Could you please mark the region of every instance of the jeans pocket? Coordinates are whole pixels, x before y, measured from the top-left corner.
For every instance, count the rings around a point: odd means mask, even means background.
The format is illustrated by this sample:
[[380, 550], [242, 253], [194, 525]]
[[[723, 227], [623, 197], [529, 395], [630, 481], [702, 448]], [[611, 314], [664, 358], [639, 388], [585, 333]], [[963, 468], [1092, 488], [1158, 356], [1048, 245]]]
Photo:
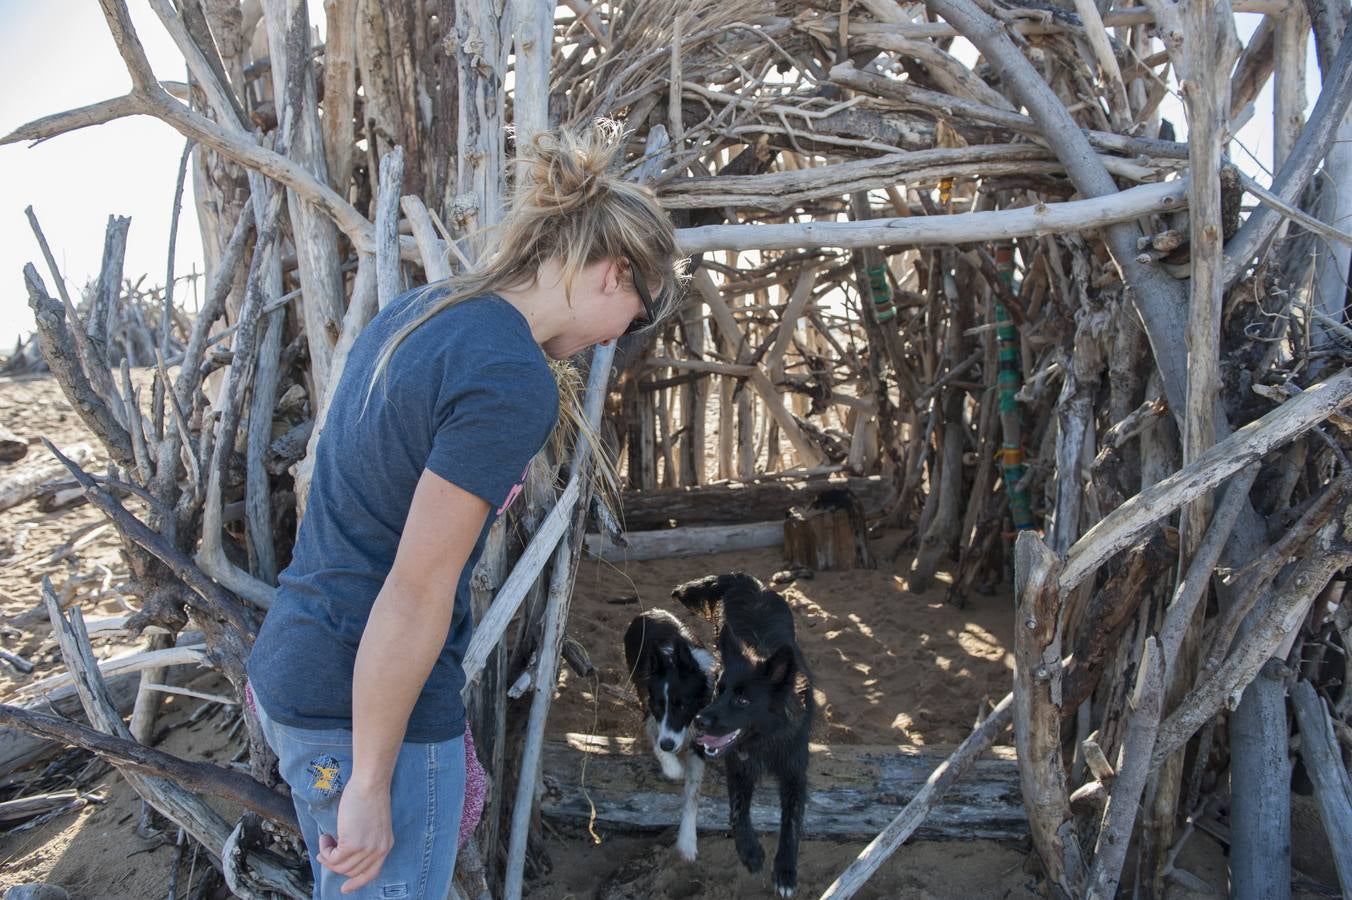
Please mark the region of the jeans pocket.
[[278, 742], [279, 769], [283, 778], [291, 788], [293, 799], [304, 803], [317, 815], [336, 805], [351, 773], [352, 765], [351, 742], [335, 741], [333, 733], [320, 732], [321, 740], [315, 741], [306, 740], [300, 730], [271, 723]]

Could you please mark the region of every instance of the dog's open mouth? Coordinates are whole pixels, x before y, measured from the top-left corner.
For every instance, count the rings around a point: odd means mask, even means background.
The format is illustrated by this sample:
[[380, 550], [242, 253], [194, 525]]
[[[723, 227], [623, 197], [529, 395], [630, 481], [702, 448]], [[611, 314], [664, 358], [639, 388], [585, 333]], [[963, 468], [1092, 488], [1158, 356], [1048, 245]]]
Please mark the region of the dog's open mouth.
[[740, 728], [722, 735], [699, 734], [694, 739], [695, 743], [700, 747], [708, 758], [715, 759], [721, 756], [736, 740], [740, 735]]

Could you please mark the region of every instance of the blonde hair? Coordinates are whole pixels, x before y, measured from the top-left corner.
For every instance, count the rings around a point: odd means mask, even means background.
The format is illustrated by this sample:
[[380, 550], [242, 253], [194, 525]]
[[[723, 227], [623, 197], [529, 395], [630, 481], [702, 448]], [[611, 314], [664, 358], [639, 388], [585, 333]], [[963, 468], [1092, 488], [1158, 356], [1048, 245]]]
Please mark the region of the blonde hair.
[[[619, 121], [597, 118], [590, 126], [539, 133], [532, 140], [530, 149], [514, 161], [514, 180], [509, 207], [502, 222], [494, 228], [494, 251], [476, 268], [427, 286], [425, 307], [387, 341], [377, 358], [367, 398], [400, 344], [413, 331], [439, 313], [464, 300], [505, 289], [520, 289], [535, 284], [542, 264], [555, 259], [561, 264], [566, 299], [570, 302], [573, 283], [584, 267], [599, 260], [629, 258], [647, 285], [660, 284], [652, 293], [657, 323], [674, 311], [685, 276], [685, 260], [679, 257], [673, 224], [650, 188], [618, 178], [613, 169], [624, 146], [625, 133]], [[550, 362], [560, 389], [560, 419], [552, 440], [558, 456], [579, 433], [588, 435], [599, 489], [614, 496], [618, 478], [594, 430], [587, 425], [581, 406], [580, 381], [571, 364]]]

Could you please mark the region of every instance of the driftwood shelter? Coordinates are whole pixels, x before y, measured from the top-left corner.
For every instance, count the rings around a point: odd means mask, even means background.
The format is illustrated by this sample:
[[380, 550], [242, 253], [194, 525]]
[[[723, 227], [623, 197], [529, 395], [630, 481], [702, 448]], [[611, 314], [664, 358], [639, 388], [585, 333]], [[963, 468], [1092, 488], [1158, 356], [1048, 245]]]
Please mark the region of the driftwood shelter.
[[[147, 0], [184, 55], [186, 83], [159, 82], [150, 71], [123, 0], [99, 0], [134, 85], [128, 94], [17, 127], [3, 142], [37, 141], [127, 115], [155, 115], [186, 137], [180, 186], [197, 208], [206, 256], [204, 304], [193, 318], [175, 301], [172, 245], [166, 287], [147, 291], [121, 272], [128, 220], [110, 219], [102, 276], [85, 298], [69, 297], [34, 211], [29, 212], [42, 257], [23, 272], [39, 335], [9, 361], [13, 371], [46, 365], [113, 463], [100, 473], [52, 447], [67, 481], [107, 515], [125, 545], [134, 612], [117, 626], [150, 634], [147, 651], [115, 664], [93, 658], [75, 589], [42, 588], [70, 678], [0, 706], [6, 772], [42, 757], [46, 739], [86, 746], [118, 765], [145, 799], [203, 847], [238, 896], [307, 896], [270, 753], [243, 712], [248, 774], [146, 747], [159, 697], [178, 665], [209, 664], [239, 693], [248, 650], [305, 503], [308, 459], [351, 342], [381, 305], [405, 288], [471, 266], [490, 248], [512, 156], [537, 130], [600, 116], [622, 117], [633, 134], [624, 172], [657, 191], [698, 264], [680, 315], [662, 330], [582, 359], [589, 413], [620, 463], [626, 487], [617, 510], [589, 495], [584, 453], [538, 460], [525, 509], [496, 532], [475, 579], [478, 627], [467, 665], [476, 736], [495, 789], [458, 881], [462, 895], [518, 897], [537, 815], [583, 816], [570, 796], [537, 796], [554, 760], [596, 747], [542, 740], [560, 664], [587, 665], [565, 636], [580, 553], [666, 554], [782, 542], [788, 510], [806, 530], [819, 494], [846, 491], [850, 510], [815, 532], [840, 565], [866, 561], [869, 529], [910, 529], [915, 557], [901, 573], [918, 590], [948, 572], [952, 604], [989, 585], [1013, 584], [1016, 668], [1011, 691], [946, 760], [837, 758], [818, 825], [829, 832], [832, 809], [856, 801], [875, 839], [824, 896], [849, 897], [916, 829], [1028, 834], [1050, 894], [1113, 897], [1124, 876], [1148, 896], [1197, 879], [1176, 864], [1177, 847], [1226, 800], [1230, 891], [1241, 898], [1290, 896], [1290, 771], [1307, 772], [1330, 835], [1352, 831], [1349, 566], [1352, 562], [1352, 371], [1347, 306], [1352, 219], [1352, 33], [1342, 0], [1090, 2], [654, 0], [325, 0], [320, 44], [304, 0]], [[1275, 164], [1266, 188], [1233, 162], [1232, 136], [1267, 83], [1273, 84]], [[1182, 93], [1187, 141], [1158, 112], [1169, 93]], [[1306, 119], [1306, 46], [1314, 43], [1321, 89]], [[596, 761], [621, 798], [631, 756]], [[1344, 895], [1352, 894], [1346, 841], [1334, 857]], [[1236, 38], [1237, 14], [1262, 16], [1245, 45]], [[1015, 753], [986, 752], [1013, 725]], [[226, 798], [244, 817], [227, 820], [207, 798]], [[971, 802], [942, 806], [959, 784]], [[507, 746], [509, 718], [526, 738]]]

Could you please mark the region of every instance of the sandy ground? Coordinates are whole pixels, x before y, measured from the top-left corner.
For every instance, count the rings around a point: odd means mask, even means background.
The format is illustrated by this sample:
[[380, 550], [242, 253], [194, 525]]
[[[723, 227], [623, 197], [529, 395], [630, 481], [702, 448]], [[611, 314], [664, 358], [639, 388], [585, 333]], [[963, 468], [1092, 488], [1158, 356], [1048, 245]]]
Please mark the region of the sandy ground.
[[[797, 616], [799, 637], [824, 701], [814, 740], [840, 744], [915, 744], [940, 749], [963, 739], [982, 704], [997, 700], [1010, 688], [1011, 597], [974, 596], [962, 611], [943, 603], [943, 583], [924, 595], [909, 594], [903, 573], [910, 561], [889, 533], [874, 542], [878, 570], [818, 574], [782, 589]], [[117, 773], [69, 750], [46, 777], [45, 789], [60, 789], [82, 770], [80, 788], [103, 799], [37, 827], [0, 836], [0, 889], [29, 881], [57, 882], [78, 898], [167, 897], [171, 871], [178, 865], [179, 895], [199, 879], [205, 862], [177, 853], [172, 838], [146, 840], [135, 834], [140, 802]], [[550, 720], [550, 733], [585, 732], [639, 736], [639, 717], [624, 673], [620, 638], [629, 620], [643, 608], [663, 607], [685, 615], [668, 596], [675, 583], [715, 572], [742, 570], [766, 579], [784, 565], [776, 551], [768, 550], [621, 565], [584, 560], [574, 596], [568, 635], [583, 646], [598, 670], [594, 679], [565, 672]], [[113, 532], [88, 505], [45, 515], [29, 503], [0, 514], [0, 615], [10, 628], [0, 633], [0, 645], [38, 664], [31, 676], [0, 665], [0, 696], [62, 667], [39, 604], [42, 576], [81, 595], [86, 618], [124, 613], [116, 586], [127, 576]], [[551, 868], [527, 883], [531, 898], [731, 898], [772, 896], [768, 874], [749, 875], [738, 864], [729, 839], [715, 832], [701, 837], [699, 862], [681, 864], [670, 851], [671, 835], [600, 834], [600, 844], [586, 833], [548, 829], [545, 843]], [[910, 843], [891, 859], [859, 897], [1012, 898], [1044, 896], [1024, 845], [976, 841]], [[91, 439], [50, 378], [0, 379], [0, 424], [35, 439], [43, 434], [62, 446]], [[229, 732], [234, 716], [219, 706], [193, 724], [183, 723], [203, 702], [179, 696], [166, 702], [159, 747], [186, 757], [226, 763], [240, 744]], [[862, 848], [862, 843], [807, 840], [802, 847], [799, 897], [817, 896]], [[1312, 807], [1302, 799], [1297, 802], [1297, 866], [1326, 883], [1335, 883]], [[1225, 885], [1222, 846], [1204, 834], [1190, 842], [1182, 858], [1191, 870], [1219, 887]], [[136, 648], [122, 639], [95, 638], [95, 650], [101, 657]], [[191, 686], [208, 691], [224, 690], [218, 676], [204, 672]], [[0, 785], [0, 801], [16, 795], [16, 777]], [[53, 553], [81, 533], [90, 540], [63, 553]], [[46, 459], [40, 444], [29, 458]], [[773, 835], [763, 836], [767, 852], [773, 849]]]

